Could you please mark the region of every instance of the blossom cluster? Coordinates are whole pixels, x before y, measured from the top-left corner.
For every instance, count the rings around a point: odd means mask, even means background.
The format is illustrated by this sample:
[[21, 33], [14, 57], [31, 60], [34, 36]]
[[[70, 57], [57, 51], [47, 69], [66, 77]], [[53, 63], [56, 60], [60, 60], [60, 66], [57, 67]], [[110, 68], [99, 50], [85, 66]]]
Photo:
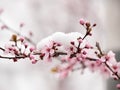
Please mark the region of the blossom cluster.
[[[5, 47], [0, 47], [0, 56], [1, 59], [9, 59], [14, 61], [15, 62], [16, 62], [22, 59], [30, 60], [33, 63], [31, 64], [36, 64], [38, 61], [43, 60], [49, 62], [53, 62], [53, 59], [55, 59], [59, 61], [60, 63], [51, 69], [52, 72], [57, 73], [58, 73], [60, 78], [66, 78], [70, 73], [71, 72], [78, 70], [82, 71], [83, 73], [84, 69], [88, 68], [93, 72], [98, 71], [104, 75], [112, 78], [115, 80], [120, 80], [120, 62], [117, 62], [116, 58], [115, 60], [115, 54], [111, 51], [107, 52], [109, 53], [104, 53], [101, 48], [98, 42], [96, 42], [96, 46], [91, 45], [91, 44], [86, 42], [86, 38], [89, 36], [92, 36], [92, 31], [96, 24], [91, 24], [90, 22], [84, 21], [82, 18], [79, 23], [86, 29], [86, 31], [85, 35], [82, 35], [79, 33], [66, 34], [62, 33], [59, 32], [52, 35], [52, 36], [45, 40], [45, 39], [39, 43], [38, 42], [37, 48], [34, 44], [30, 39], [15, 32], [13, 33], [16, 33], [11, 36], [10, 42], [5, 45]], [[7, 25], [3, 24], [0, 29], [4, 29], [5, 28], [12, 31]], [[115, 86], [119, 89], [120, 89], [120, 83]], [[21, 25], [20, 23], [20, 27], [22, 27], [24, 26], [23, 22]], [[33, 44], [34, 45], [30, 45], [29, 43]], [[44, 41], [48, 41], [44, 43], [43, 44]]]

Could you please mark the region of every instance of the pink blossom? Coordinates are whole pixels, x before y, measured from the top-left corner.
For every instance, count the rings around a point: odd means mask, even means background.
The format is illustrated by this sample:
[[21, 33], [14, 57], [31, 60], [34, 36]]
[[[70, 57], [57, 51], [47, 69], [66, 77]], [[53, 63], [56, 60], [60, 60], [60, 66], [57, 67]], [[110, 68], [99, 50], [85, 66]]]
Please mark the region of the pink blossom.
[[49, 53], [46, 53], [44, 57], [44, 60], [48, 62], [51, 62], [52, 60], [52, 58]]
[[54, 49], [53, 48], [54, 44], [55, 43], [51, 42], [47, 45], [45, 45], [41, 51], [41, 52], [46, 53], [54, 54], [52, 53], [54, 53]]
[[101, 74], [107, 78], [109, 78], [110, 77], [112, 72], [104, 65], [101, 65], [100, 69], [101, 73]]
[[[43, 58], [43, 59], [47, 61], [51, 61], [52, 55], [54, 54], [55, 50], [54, 50], [56, 46], [53, 45], [57, 45], [53, 42], [50, 42], [50, 44], [46, 45], [42, 48], [41, 53], [44, 53], [45, 54]], [[54, 47], [54, 48], [53, 49], [53, 47]]]
[[75, 57], [71, 58], [67, 58], [69, 59], [67, 60], [69, 64], [69, 65], [74, 64], [77, 62], [77, 58]]
[[105, 59], [106, 59], [109, 66], [111, 66], [117, 64], [117, 62], [115, 58], [115, 54], [111, 51], [109, 51], [105, 57]]
[[99, 67], [103, 64], [102, 63], [99, 59], [97, 60], [96, 61], [96, 66]]
[[82, 25], [86, 24], [85, 23], [84, 19], [80, 19], [80, 22], [78, 22]]
[[78, 54], [80, 53], [76, 54], [76, 59], [79, 61], [85, 61], [86, 59], [86, 55], [82, 54]]
[[84, 41], [82, 39], [78, 39], [79, 43], [82, 43]]
[[113, 71], [118, 73], [119, 75], [120, 73], [120, 62], [117, 63], [112, 65], [111, 67], [113, 70]]
[[33, 60], [35, 57], [32, 55], [29, 56], [30, 60]]
[[5, 46], [5, 51], [4, 51], [7, 55], [8, 53], [13, 55], [18, 53], [18, 51], [17, 47], [13, 46], [15, 45], [10, 44], [6, 45]]
[[90, 62], [89, 66], [90, 70], [94, 72], [96, 68], [96, 66], [95, 62]]
[[120, 62], [117, 63], [118, 70], [117, 71], [120, 76]]
[[118, 70], [118, 66], [116, 65], [112, 65], [113, 70], [116, 71]]
[[103, 63], [103, 62], [107, 61], [106, 60], [104, 56], [99, 59], [98, 60]]

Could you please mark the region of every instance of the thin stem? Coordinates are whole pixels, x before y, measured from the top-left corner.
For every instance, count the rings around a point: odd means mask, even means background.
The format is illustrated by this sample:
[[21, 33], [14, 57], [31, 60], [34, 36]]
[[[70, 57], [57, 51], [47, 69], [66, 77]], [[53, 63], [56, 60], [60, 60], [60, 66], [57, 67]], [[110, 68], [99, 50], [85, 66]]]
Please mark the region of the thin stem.
[[63, 52], [55, 52], [53, 55], [53, 57], [58, 57], [60, 55], [67, 55], [67, 53]]
[[7, 59], [19, 59], [28, 58], [28, 56], [16, 56], [10, 57], [4, 56], [0, 56], [0, 58]]
[[119, 79], [120, 79], [120, 77], [117, 72], [114, 72], [111, 67], [106, 63], [108, 62], [104, 62], [104, 63], [106, 66], [113, 74], [114, 75]]
[[[77, 52], [76, 53], [80, 51], [79, 49], [81, 44], [80, 41], [77, 47]], [[81, 39], [83, 40], [88, 36], [87, 32], [84, 37]]]
[[97, 59], [89, 57], [87, 57], [85, 58], [91, 61], [96, 61]]
[[0, 48], [0, 49], [0, 50], [4, 51], [6, 50], [1, 47]]
[[87, 32], [84, 37], [81, 39], [83, 40], [88, 36]]
[[103, 56], [104, 55], [98, 42], [96, 42], [96, 46], [98, 50], [99, 51], [101, 56]]

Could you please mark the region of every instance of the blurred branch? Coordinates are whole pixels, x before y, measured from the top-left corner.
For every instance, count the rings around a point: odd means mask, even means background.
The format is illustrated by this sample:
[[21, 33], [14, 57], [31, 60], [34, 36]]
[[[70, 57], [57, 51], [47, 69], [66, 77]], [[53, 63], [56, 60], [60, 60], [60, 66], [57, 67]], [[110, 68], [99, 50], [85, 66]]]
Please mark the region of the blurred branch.
[[16, 34], [19, 36], [21, 36], [25, 38], [28, 42], [35, 46], [36, 46], [35, 42], [34, 42], [29, 38], [21, 34], [17, 31], [5, 23], [5, 21], [0, 18], [0, 22], [4, 25], [5, 25], [5, 26], [7, 30]]

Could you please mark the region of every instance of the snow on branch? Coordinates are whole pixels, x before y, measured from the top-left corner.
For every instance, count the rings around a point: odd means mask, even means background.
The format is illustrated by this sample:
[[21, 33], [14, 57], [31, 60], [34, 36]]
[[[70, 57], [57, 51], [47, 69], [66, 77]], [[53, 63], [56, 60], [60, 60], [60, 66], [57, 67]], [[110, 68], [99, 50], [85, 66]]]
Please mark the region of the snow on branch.
[[[0, 21], [3, 25], [1, 26], [1, 30], [5, 28], [5, 29], [10, 31], [14, 33], [16, 33], [11, 36], [9, 43], [6, 44], [5, 47], [0, 47], [0, 56], [1, 60], [5, 59], [9, 59], [15, 62], [17, 62], [22, 59], [29, 60], [33, 63], [31, 64], [36, 64], [37, 62], [42, 60], [50, 63], [54, 62], [53, 58], [54, 59], [58, 60], [59, 64], [52, 68], [51, 71], [55, 73], [58, 73], [60, 78], [66, 78], [69, 74], [71, 72], [78, 70], [82, 72], [87, 68], [89, 68], [92, 72], [99, 71], [101, 74], [114, 79], [115, 80], [120, 80], [120, 62], [117, 62], [116, 58], [115, 60], [115, 54], [111, 51], [107, 52], [109, 53], [104, 53], [100, 46], [100, 45], [97, 41], [95, 46], [94, 46], [87, 42], [86, 38], [92, 36], [92, 31], [96, 24], [91, 24], [90, 22], [84, 21], [82, 18], [79, 23], [85, 28], [86, 32], [83, 36], [81, 33], [77, 32], [68, 33], [68, 34], [61, 32], [54, 33], [54, 34], [42, 40], [36, 45], [35, 44], [30, 38], [26, 38], [28, 37], [22, 35], [7, 25], [4, 21], [0, 19]], [[119, 89], [120, 89], [120, 83], [115, 86]], [[25, 24], [20, 24], [20, 27], [23, 27], [24, 25]], [[0, 15], [1, 13], [3, 11], [0, 11]]]

